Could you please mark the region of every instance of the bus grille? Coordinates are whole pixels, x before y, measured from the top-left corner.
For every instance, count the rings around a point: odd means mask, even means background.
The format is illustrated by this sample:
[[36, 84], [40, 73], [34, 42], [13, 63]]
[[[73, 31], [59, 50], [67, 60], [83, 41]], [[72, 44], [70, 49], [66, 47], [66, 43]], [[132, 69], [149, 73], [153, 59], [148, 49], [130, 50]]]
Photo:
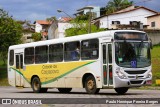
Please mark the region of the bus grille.
[[125, 70], [126, 73], [131, 74], [143, 74], [148, 70], [144, 70], [132, 71], [127, 71]]
[[140, 81], [130, 81], [131, 84], [140, 84], [144, 81], [142, 80], [138, 80]]

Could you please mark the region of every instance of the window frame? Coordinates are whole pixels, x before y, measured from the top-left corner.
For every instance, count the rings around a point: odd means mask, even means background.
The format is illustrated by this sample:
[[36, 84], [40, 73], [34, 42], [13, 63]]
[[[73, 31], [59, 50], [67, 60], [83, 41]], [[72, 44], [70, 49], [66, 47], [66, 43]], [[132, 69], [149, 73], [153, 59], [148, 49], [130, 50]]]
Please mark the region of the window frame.
[[[13, 49], [9, 51], [9, 64], [10, 66], [14, 66], [14, 50]], [[13, 54], [12, 58], [11, 56], [11, 51], [13, 51], [12, 55]], [[13, 62], [11, 64], [11, 58]]]
[[[81, 41], [81, 56], [81, 60], [95, 60], [99, 59], [99, 51], [100, 47], [99, 42], [99, 38], [93, 38], [91, 39], [86, 39]], [[82, 57], [83, 55], [83, 51], [87, 49], [82, 49], [84, 47], [82, 46], [84, 41], [91, 41], [92, 40], [97, 40], [97, 48], [92, 48], [88, 49], [91, 51], [89, 54], [91, 54], [91, 52], [92, 52], [92, 55], [94, 50], [98, 53], [97, 54], [96, 56], [95, 54], [96, 58], [84, 58]], [[94, 44], [89, 45], [92, 46]], [[87, 52], [87, 51], [86, 50], [86, 52]], [[94, 56], [95, 55], [93, 55], [93, 56]]]
[[152, 22], [151, 23], [151, 27], [156, 27], [156, 22], [154, 21]]
[[[34, 60], [35, 64], [37, 64], [48, 63], [49, 62], [49, 58], [48, 54], [49, 52], [47, 51], [49, 51], [48, 47], [49, 49], [48, 45], [42, 45], [38, 46], [35, 46], [34, 48], [35, 52], [34, 50], [34, 56], [35, 62]], [[36, 48], [39, 47], [43, 47], [46, 46], [47, 48], [46, 54], [45, 55], [47, 56], [41, 56], [42, 55], [44, 54], [38, 54], [39, 56], [37, 56], [36, 52]], [[44, 61], [40, 59], [46, 58], [44, 57], [48, 56], [47, 57], [46, 59], [48, 60], [44, 60]], [[36, 61], [40, 60], [39, 61], [39, 62]]]
[[[76, 40], [78, 41], [74, 41], [66, 42], [64, 43], [64, 60], [65, 62], [74, 61], [79, 61], [81, 58], [81, 41]], [[76, 43], [76, 46], [74, 45], [75, 46], [74, 49], [67, 51], [66, 50], [66, 44], [70, 44], [68, 43]], [[66, 55], [66, 52], [70, 52], [70, 56], [69, 54], [70, 57], [68, 61], [67, 57], [65, 55]], [[78, 52], [79, 50], [79, 54]], [[69, 46], [69, 48], [70, 48], [70, 47]], [[76, 49], [75, 50], [75, 48], [76, 48]]]
[[[49, 61], [48, 59], [49, 63], [59, 62], [63, 62], [64, 60], [64, 44], [62, 43], [59, 43], [55, 44], [50, 44], [48, 47], [48, 52], [49, 50], [48, 55]], [[60, 61], [56, 61], [55, 62], [54, 57], [52, 61], [50, 59], [50, 53], [51, 55], [50, 50], [51, 48], [49, 47], [53, 46], [54, 49], [54, 45], [62, 45], [62, 53], [61, 51], [62, 54], [62, 60]], [[58, 52], [56, 53], [60, 53], [60, 51]], [[52, 52], [52, 54], [53, 54], [53, 53]]]
[[[34, 64], [35, 63], [34, 58], [35, 60], [35, 47], [27, 47], [25, 48], [24, 49], [24, 63], [25, 65]], [[32, 56], [30, 55], [32, 58], [33, 59], [30, 59], [32, 63], [26, 63], [26, 58], [27, 60], [26, 55], [26, 51], [25, 50], [29, 48], [33, 48], [33, 52]]]

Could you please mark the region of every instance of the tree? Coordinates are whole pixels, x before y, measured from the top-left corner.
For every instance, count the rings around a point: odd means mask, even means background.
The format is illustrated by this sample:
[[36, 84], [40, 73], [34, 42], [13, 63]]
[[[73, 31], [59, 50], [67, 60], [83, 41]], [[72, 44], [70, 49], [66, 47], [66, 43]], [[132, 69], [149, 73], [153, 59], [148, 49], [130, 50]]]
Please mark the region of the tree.
[[42, 39], [41, 33], [36, 33], [38, 32], [32, 34], [32, 39], [34, 39], [34, 41], [41, 41], [41, 37]]
[[57, 21], [57, 19], [54, 15], [53, 17], [47, 18], [45, 19], [50, 22], [55, 21]]
[[[83, 34], [87, 34], [88, 33], [89, 23], [88, 25], [89, 19], [89, 15], [80, 15], [82, 16], [78, 16], [70, 22], [73, 27], [69, 28], [65, 30], [65, 34], [67, 37], [70, 36], [74, 36]], [[96, 26], [95, 25], [91, 25], [91, 30], [92, 34], [94, 32], [104, 31], [106, 29], [100, 29]]]
[[123, 0], [111, 0], [107, 3], [106, 8], [106, 14], [114, 13], [115, 12], [128, 7], [129, 6], [133, 5], [133, 1]]
[[101, 7], [100, 10], [100, 14], [101, 16], [106, 15], [106, 8], [105, 7]]
[[6, 64], [7, 54], [8, 49], [10, 45], [13, 45], [21, 43], [22, 32], [22, 28], [21, 24], [14, 20], [13, 20], [11, 16], [9, 16], [7, 12], [2, 9], [0, 9], [0, 55], [4, 63], [5, 64]]

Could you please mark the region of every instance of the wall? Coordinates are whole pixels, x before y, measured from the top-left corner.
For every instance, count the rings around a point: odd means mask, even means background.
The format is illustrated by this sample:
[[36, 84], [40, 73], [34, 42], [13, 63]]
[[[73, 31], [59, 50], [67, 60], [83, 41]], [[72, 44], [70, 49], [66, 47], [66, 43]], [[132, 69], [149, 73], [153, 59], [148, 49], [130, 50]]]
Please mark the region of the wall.
[[[160, 29], [160, 15], [156, 16], [150, 17], [147, 19], [147, 22], [149, 26], [146, 28], [151, 29]], [[151, 22], [155, 22], [155, 27], [151, 27]]]
[[148, 35], [151, 40], [152, 40], [152, 44], [154, 45], [160, 43], [160, 30], [147, 30], [149, 31], [145, 31]]
[[42, 25], [41, 25], [37, 23], [36, 22], [35, 28], [35, 32], [36, 32], [40, 33], [42, 29]]
[[35, 41], [31, 38], [32, 34], [33, 33], [23, 33], [23, 35], [21, 39], [23, 43], [29, 43]]
[[72, 27], [72, 26], [74, 26], [69, 23], [60, 22], [56, 23], [53, 23], [48, 30], [48, 39], [62, 38], [66, 37], [65, 36], [65, 30]]
[[56, 32], [58, 28], [58, 22], [53, 22], [55, 23], [51, 23], [53, 24], [49, 27], [48, 32], [48, 39], [53, 39], [58, 37], [58, 34]]
[[72, 27], [72, 26], [74, 26], [69, 23], [58, 23], [58, 38], [64, 38], [65, 36], [65, 30]]

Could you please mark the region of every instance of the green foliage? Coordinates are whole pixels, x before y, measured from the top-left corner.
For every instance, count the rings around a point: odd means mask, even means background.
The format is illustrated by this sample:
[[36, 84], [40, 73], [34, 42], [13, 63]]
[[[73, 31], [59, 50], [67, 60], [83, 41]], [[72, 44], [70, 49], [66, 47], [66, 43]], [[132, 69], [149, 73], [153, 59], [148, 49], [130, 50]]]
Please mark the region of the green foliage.
[[0, 39], [1, 37], [0, 42], [0, 55], [4, 62], [5, 65], [7, 57], [7, 52], [10, 45], [14, 45], [17, 44], [22, 43], [21, 39], [22, 35], [22, 28], [21, 24], [16, 21], [12, 19], [13, 18], [9, 16], [7, 12], [2, 9], [0, 9]]
[[110, 14], [120, 10], [128, 7], [129, 6], [133, 5], [133, 1], [123, 0], [111, 0], [107, 3], [106, 8], [106, 14]]
[[[72, 19], [71, 23], [73, 27], [71, 28], [69, 28], [65, 30], [65, 35], [68, 36], [66, 37], [79, 35], [86, 34], [88, 33], [89, 23], [88, 25], [89, 21], [89, 15], [80, 15], [82, 16], [77, 16], [73, 21]], [[96, 26], [95, 25], [91, 25], [91, 32], [93, 33], [94, 32], [98, 32], [106, 30], [104, 29], [100, 29]]]
[[34, 39], [34, 41], [41, 41], [41, 37], [42, 39], [41, 33], [36, 33], [38, 32], [32, 34], [32, 39]]
[[57, 21], [57, 18], [54, 16], [53, 16], [49, 18], [46, 18], [47, 21]]
[[[87, 27], [88, 29], [88, 25], [87, 25], [83, 27], [78, 27], [70, 28], [65, 30], [65, 33], [67, 37], [72, 36], [80, 35], [85, 34], [89, 33], [88, 32]], [[98, 26], [92, 25], [91, 26], [91, 31], [92, 33], [97, 32], [103, 31], [106, 29], [101, 29], [103, 28], [99, 29], [96, 27]]]
[[152, 63], [152, 67], [153, 79], [152, 79], [154, 84], [155, 84], [155, 80], [158, 79], [160, 79], [160, 65], [159, 67], [160, 63], [160, 53], [159, 55], [160, 50], [160, 46], [158, 45], [155, 46], [154, 45], [152, 51], [151, 49]]
[[77, 22], [78, 23], [83, 23], [88, 21], [89, 19], [89, 15], [88, 14], [86, 15], [82, 15], [78, 16], [73, 20], [72, 21], [73, 23]]
[[100, 10], [100, 14], [101, 16], [106, 15], [106, 8], [105, 7], [101, 7]]
[[7, 76], [7, 67], [1, 67], [0, 65], [0, 86], [9, 86]]

